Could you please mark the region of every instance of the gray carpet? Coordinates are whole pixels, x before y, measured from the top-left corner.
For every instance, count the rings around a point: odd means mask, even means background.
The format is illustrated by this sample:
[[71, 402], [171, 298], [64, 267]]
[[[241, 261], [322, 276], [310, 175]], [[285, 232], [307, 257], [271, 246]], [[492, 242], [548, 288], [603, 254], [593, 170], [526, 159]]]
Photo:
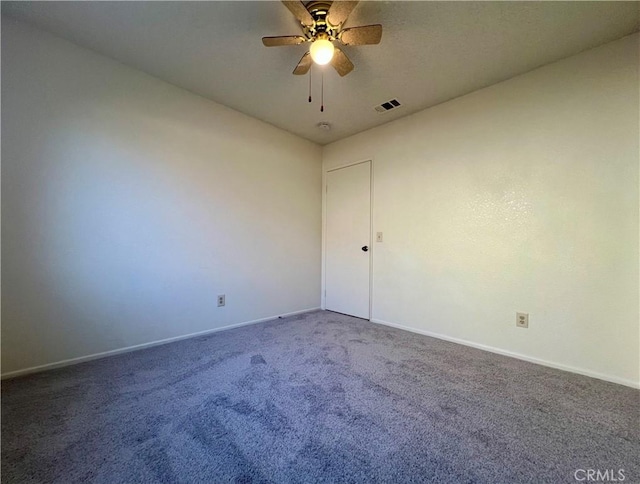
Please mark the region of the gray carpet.
[[2, 382], [2, 482], [94, 482], [98, 483], [181, 482], [325, 482], [552, 483], [575, 482], [576, 469], [622, 470], [626, 482], [640, 482], [639, 392], [633, 389], [524, 362], [337, 314], [317, 311]]

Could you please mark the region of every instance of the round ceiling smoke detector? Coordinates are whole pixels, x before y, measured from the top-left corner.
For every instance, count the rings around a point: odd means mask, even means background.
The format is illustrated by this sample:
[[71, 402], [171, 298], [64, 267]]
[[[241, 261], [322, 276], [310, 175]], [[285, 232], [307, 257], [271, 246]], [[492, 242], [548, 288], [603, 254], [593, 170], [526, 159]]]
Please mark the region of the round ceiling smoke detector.
[[325, 131], [329, 131], [331, 129], [331, 125], [329, 123], [325, 122], [321, 122], [317, 124], [317, 127], [321, 130]]

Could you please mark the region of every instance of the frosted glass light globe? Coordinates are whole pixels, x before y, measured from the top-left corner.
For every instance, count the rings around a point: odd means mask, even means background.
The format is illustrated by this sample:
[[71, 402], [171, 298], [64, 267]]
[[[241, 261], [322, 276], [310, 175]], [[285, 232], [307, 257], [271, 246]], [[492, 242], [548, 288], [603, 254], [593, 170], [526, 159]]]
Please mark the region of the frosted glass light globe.
[[324, 39], [318, 39], [313, 42], [310, 48], [310, 54], [312, 58], [315, 63], [320, 65], [324, 65], [330, 62], [334, 54], [334, 47], [332, 43], [328, 40]]

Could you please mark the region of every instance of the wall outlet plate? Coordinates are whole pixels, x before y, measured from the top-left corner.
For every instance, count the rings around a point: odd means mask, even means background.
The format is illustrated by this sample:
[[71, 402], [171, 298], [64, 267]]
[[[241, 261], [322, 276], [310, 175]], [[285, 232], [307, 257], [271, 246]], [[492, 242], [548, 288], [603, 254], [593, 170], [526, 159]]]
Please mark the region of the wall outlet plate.
[[222, 295], [218, 295], [217, 298], [217, 306], [220, 307], [225, 306], [225, 296], [224, 294]]
[[529, 315], [530, 314], [526, 313], [517, 312], [516, 315], [516, 326], [519, 327], [524, 328], [528, 328], [529, 322]]

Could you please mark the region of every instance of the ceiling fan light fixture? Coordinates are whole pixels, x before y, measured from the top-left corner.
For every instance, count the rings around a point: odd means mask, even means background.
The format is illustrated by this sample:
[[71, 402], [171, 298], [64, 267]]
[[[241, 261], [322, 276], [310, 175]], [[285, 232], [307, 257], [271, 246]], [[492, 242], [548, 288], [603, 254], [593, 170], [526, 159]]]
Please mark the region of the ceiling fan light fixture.
[[304, 75], [310, 73], [311, 68], [314, 63], [320, 65], [330, 64], [342, 78], [354, 70], [354, 65], [340, 48], [334, 46], [332, 42], [336, 42], [338, 46], [343, 45], [354, 46], [379, 44], [382, 36], [382, 25], [378, 24], [342, 28], [350, 15], [360, 0], [349, 1], [343, 0], [282, 0], [283, 4], [294, 16], [301, 26], [303, 35], [290, 35], [270, 37], [263, 37], [262, 42], [267, 47], [298, 45], [304, 42], [311, 42], [310, 48], [302, 57], [293, 71], [293, 75]]
[[325, 38], [321, 38], [314, 41], [311, 45], [310, 49], [310, 53], [311, 57], [316, 64], [321, 65], [325, 65], [329, 63], [332, 59], [334, 54], [334, 46], [331, 41], [330, 41]]

